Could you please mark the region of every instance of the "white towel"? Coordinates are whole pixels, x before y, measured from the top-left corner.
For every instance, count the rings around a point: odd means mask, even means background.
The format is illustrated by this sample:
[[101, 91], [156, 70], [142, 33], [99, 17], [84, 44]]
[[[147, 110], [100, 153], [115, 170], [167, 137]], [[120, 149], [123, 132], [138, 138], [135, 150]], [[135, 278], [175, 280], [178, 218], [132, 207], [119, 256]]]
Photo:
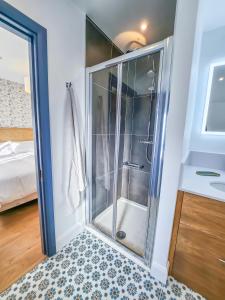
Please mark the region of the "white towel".
[[64, 130], [64, 143], [63, 145], [64, 149], [63, 178], [64, 182], [63, 185], [65, 201], [68, 212], [73, 213], [80, 204], [80, 192], [84, 191], [86, 186], [85, 166], [84, 161], [84, 151], [83, 132], [81, 115], [78, 111], [78, 100], [75, 96], [71, 86], [67, 88], [65, 109]]

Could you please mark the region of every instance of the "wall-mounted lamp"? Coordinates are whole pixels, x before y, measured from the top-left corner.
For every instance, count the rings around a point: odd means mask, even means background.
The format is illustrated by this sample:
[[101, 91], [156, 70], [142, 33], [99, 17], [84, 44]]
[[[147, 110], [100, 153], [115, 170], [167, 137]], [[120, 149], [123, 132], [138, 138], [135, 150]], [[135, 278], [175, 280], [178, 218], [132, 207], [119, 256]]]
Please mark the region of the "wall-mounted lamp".
[[30, 83], [30, 78], [31, 77], [27, 76], [25, 77], [24, 78], [24, 82], [25, 92], [29, 94], [31, 94]]

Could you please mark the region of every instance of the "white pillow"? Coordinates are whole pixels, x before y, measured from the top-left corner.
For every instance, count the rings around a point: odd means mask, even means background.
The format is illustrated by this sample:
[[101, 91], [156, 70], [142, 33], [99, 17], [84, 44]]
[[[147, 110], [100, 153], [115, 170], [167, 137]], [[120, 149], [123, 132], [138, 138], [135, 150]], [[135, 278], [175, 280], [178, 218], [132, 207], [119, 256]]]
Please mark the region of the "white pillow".
[[34, 150], [34, 142], [32, 141], [26, 141], [22, 142], [14, 143], [14, 153], [21, 153], [32, 152], [33, 154]]
[[13, 144], [11, 141], [6, 141], [8, 142], [0, 143], [0, 154], [1, 158], [2, 156], [6, 156], [10, 155], [14, 153], [14, 149]]

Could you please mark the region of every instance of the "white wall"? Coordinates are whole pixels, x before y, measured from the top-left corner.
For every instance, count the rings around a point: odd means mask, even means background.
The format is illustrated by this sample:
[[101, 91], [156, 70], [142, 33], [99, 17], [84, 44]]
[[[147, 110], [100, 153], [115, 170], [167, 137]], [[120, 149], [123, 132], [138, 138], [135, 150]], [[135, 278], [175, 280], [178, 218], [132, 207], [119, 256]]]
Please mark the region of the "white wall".
[[173, 65], [171, 81], [171, 93], [169, 110], [167, 124], [165, 151], [160, 201], [159, 206], [155, 243], [154, 248], [152, 266], [152, 275], [165, 282], [167, 275], [168, 254], [169, 250], [176, 198], [178, 188], [180, 168], [182, 157], [183, 140], [185, 124], [187, 104], [189, 93], [189, 86], [195, 36], [197, 11], [198, 11], [198, 0], [178, 0], [177, 7], [177, 11], [175, 25], [174, 42]]
[[56, 230], [57, 248], [59, 248], [74, 236], [81, 220], [81, 208], [77, 211], [76, 215], [72, 214], [68, 215], [65, 208], [64, 198], [62, 192], [62, 184], [63, 180], [62, 167], [63, 156], [67, 154], [63, 152], [63, 114], [65, 103], [65, 81], [72, 81], [84, 112], [84, 77], [85, 55], [85, 15], [74, 4], [72, 0], [25, 0], [21, 1], [15, 0], [8, 0], [7, 2], [15, 7], [47, 29], [48, 39], [48, 61], [50, 116], [51, 141], [52, 145], [53, 183], [54, 202]]
[[0, 78], [5, 79], [19, 83], [24, 84], [24, 77], [29, 76], [29, 52], [28, 41], [3, 28], [0, 27], [0, 39], [1, 43], [0, 52]]
[[[214, 153], [225, 153], [225, 147], [224, 136], [216, 135], [205, 135], [201, 133], [202, 124], [206, 97], [209, 69], [210, 63], [216, 62], [221, 59], [225, 59], [225, 49], [224, 45], [225, 31], [225, 2], [222, 0], [209, 1], [211, 0], [201, 0], [200, 5], [198, 21], [198, 38], [196, 41], [195, 46], [194, 57], [199, 61], [193, 68], [190, 89], [192, 96], [189, 100], [188, 107], [188, 122], [186, 122], [185, 137], [186, 143], [184, 149], [184, 160], [190, 150], [194, 151]], [[212, 9], [214, 13], [212, 15]]]
[[195, 41], [194, 44], [193, 56], [191, 70], [191, 77], [189, 87], [189, 92], [187, 108], [186, 115], [185, 127], [183, 144], [183, 148], [182, 163], [187, 159], [188, 154], [190, 150], [189, 146], [192, 133], [192, 127], [193, 117], [195, 110], [196, 97], [195, 97], [198, 86], [198, 75], [200, 56], [201, 51], [202, 31], [202, 19], [203, 15], [201, 9], [201, 0], [199, 2], [199, 4], [198, 15], [196, 23]]
[[202, 24], [202, 27], [204, 31], [209, 31], [220, 27], [225, 25], [224, 15], [225, 13], [225, 4], [224, 0], [200, 0], [200, 16]]

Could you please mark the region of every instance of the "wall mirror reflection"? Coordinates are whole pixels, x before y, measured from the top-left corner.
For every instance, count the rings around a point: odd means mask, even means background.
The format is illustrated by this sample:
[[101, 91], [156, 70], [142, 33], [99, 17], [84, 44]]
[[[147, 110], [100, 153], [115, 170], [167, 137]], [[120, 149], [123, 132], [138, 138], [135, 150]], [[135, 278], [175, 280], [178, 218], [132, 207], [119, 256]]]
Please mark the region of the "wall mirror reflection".
[[225, 60], [224, 62], [216, 63], [210, 65], [208, 84], [204, 116], [202, 129], [203, 133], [214, 134], [225, 134], [225, 119], [224, 115], [225, 109]]

